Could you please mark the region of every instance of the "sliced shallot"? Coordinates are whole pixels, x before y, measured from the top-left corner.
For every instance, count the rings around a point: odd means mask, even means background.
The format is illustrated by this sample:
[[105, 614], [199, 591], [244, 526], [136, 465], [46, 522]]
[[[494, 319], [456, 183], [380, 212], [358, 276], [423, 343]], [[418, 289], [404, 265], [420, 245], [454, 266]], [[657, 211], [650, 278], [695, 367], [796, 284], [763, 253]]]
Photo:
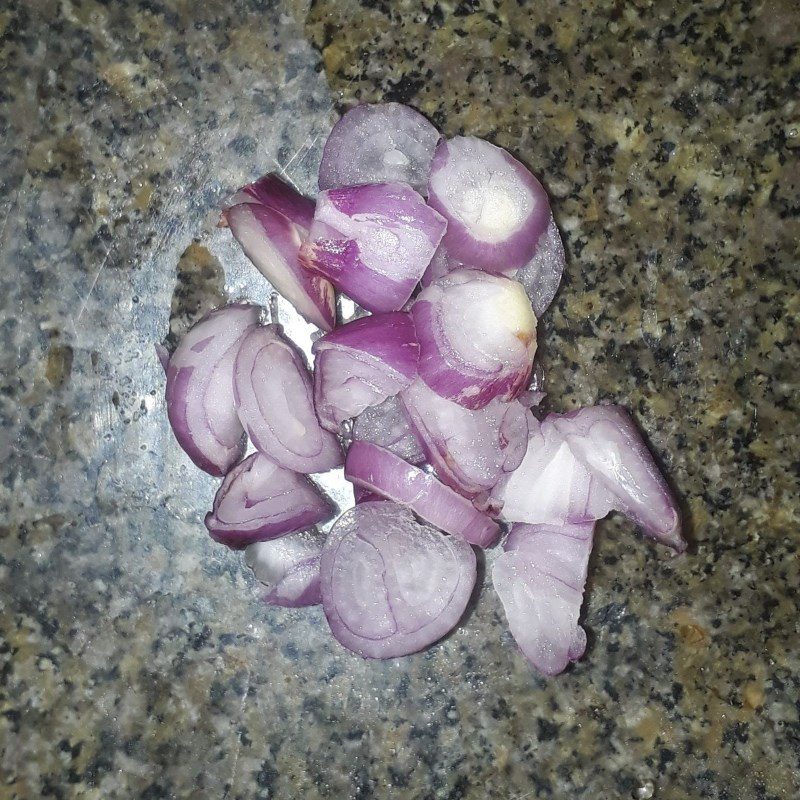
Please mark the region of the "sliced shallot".
[[245, 549], [245, 560], [257, 579], [268, 587], [268, 592], [262, 597], [267, 604], [288, 607], [297, 607], [321, 604], [320, 575], [320, 558], [326, 535], [314, 530], [302, 530], [273, 540], [252, 544]]
[[446, 222], [438, 213], [424, 203], [424, 198], [404, 183], [380, 183], [334, 189], [320, 193], [308, 241], [300, 248], [300, 258], [308, 268], [324, 276], [362, 307], [372, 312], [397, 311], [404, 306], [428, 265], [445, 231]]
[[474, 551], [464, 540], [444, 535], [430, 526], [418, 523], [403, 506], [388, 501], [363, 503], [344, 513], [331, 530], [321, 558], [321, 583], [323, 608], [334, 636], [345, 647], [366, 658], [391, 658], [416, 652], [437, 641], [454, 628], [463, 614], [476, 581], [476, 561]]
[[460, 493], [471, 498], [492, 489], [502, 475], [512, 472], [521, 462], [527, 446], [528, 428], [525, 408], [519, 403], [493, 400], [483, 409], [471, 410], [439, 396], [422, 381], [418, 379], [401, 393], [401, 399], [411, 421], [412, 426], [423, 446], [428, 461], [434, 468], [442, 481]]
[[422, 194], [426, 194], [431, 162], [440, 135], [434, 126], [421, 114], [408, 106], [396, 103], [358, 105], [343, 115], [333, 128], [326, 142], [319, 171], [319, 188], [323, 190], [362, 184], [388, 182], [405, 182]]
[[472, 270], [458, 270], [437, 281], [420, 293], [412, 309], [420, 349], [419, 376], [438, 394], [470, 409], [484, 408], [492, 399], [511, 400], [524, 390], [529, 377], [536, 348], [536, 319], [522, 285], [505, 277]]
[[439, 142], [433, 159], [429, 184], [429, 203], [447, 220], [448, 226], [443, 242], [449, 256], [467, 266], [495, 272], [503, 272], [521, 267], [533, 257], [539, 238], [546, 228], [550, 217], [550, 206], [545, 190], [529, 170], [506, 151], [488, 142], [472, 137], [457, 137]]
[[594, 522], [580, 525], [514, 525], [505, 545], [505, 551], [495, 560], [492, 570], [493, 584], [502, 602], [511, 631], [526, 658], [542, 673], [552, 676], [562, 672], [570, 662], [578, 660], [586, 649], [586, 633], [578, 623], [592, 545]]
[[500, 530], [498, 525], [486, 515], [480, 512], [466, 499], [439, 481], [432, 475], [404, 461], [384, 448], [369, 443], [356, 441], [349, 448], [345, 464], [345, 477], [356, 485], [408, 507], [418, 516], [441, 530], [482, 547], [488, 547], [495, 543], [499, 536]]
[[169, 360], [166, 369], [166, 401], [168, 416], [177, 441], [197, 466], [212, 475], [222, 476], [243, 457], [245, 451], [244, 430], [237, 416], [234, 403], [233, 381], [234, 365], [240, 342], [258, 324], [261, 308], [252, 305], [234, 304], [215, 310], [204, 317], [187, 333]]
[[304, 476], [279, 466], [268, 458], [258, 453], [254, 453], [228, 473], [214, 499], [213, 510], [206, 515], [205, 524], [213, 539], [237, 550], [253, 543], [280, 537], [288, 533], [304, 529], [332, 518], [336, 509], [311, 481]]
[[559, 287], [566, 264], [566, 257], [562, 239], [552, 214], [547, 227], [540, 237], [533, 257], [513, 275], [524, 287], [537, 317], [540, 318], [551, 304]]
[[321, 427], [315, 413], [311, 377], [300, 352], [282, 334], [278, 325], [254, 328], [242, 342], [236, 360], [234, 379], [236, 406], [243, 425], [255, 448], [286, 468], [303, 473], [324, 472], [342, 464], [342, 452], [336, 436]]
[[369, 442], [383, 447], [409, 463], [419, 465], [426, 461], [426, 455], [415, 432], [411, 426], [408, 415], [398, 397], [390, 397], [379, 405], [368, 408], [357, 417], [353, 425], [352, 434], [353, 440]]
[[233, 204], [223, 210], [223, 218], [247, 256], [277, 291], [291, 303], [302, 317], [323, 330], [331, 330], [335, 324], [335, 294], [332, 284], [319, 274], [306, 270], [300, 263], [298, 256], [301, 244], [307, 237], [313, 217], [314, 203], [301, 195], [274, 175], [268, 175], [239, 191], [232, 199]]
[[416, 375], [419, 352], [413, 321], [407, 312], [391, 312], [356, 319], [340, 327], [316, 341], [311, 350], [315, 354], [314, 393], [317, 414], [324, 428], [339, 433], [343, 421], [356, 417], [369, 407], [379, 404], [408, 385]]
[[619, 406], [606, 405], [588, 407], [562, 415], [553, 415], [552, 422], [576, 456], [611, 496], [614, 509], [624, 514], [641, 527], [647, 535], [679, 552], [683, 552], [687, 545], [681, 534], [681, 521], [677, 502], [629, 413]]

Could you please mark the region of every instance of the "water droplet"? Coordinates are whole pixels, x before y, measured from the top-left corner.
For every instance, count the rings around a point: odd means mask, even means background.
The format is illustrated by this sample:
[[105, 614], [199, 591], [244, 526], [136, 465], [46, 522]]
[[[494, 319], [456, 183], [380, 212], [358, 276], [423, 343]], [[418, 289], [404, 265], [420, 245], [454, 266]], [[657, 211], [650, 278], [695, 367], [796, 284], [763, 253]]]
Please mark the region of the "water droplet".
[[654, 796], [655, 788], [653, 782], [650, 780], [646, 780], [634, 791], [633, 796], [637, 800], [651, 800]]

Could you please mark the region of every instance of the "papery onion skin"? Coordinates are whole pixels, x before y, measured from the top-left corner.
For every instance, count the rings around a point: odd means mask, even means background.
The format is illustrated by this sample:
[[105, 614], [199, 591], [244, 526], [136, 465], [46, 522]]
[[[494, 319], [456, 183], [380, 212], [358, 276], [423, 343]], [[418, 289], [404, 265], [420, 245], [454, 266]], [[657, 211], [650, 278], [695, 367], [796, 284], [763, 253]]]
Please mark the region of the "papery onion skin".
[[448, 227], [443, 243], [450, 257], [466, 266], [489, 271], [501, 272], [520, 268], [533, 257], [539, 237], [546, 229], [550, 215], [549, 201], [543, 187], [528, 169], [507, 152], [483, 140], [472, 137], [456, 137], [440, 142], [434, 155], [428, 189], [428, 201], [447, 221]]
[[223, 219], [250, 260], [282, 296], [286, 298], [305, 319], [326, 332], [335, 326], [335, 294], [332, 284], [323, 277], [304, 268], [298, 258], [301, 244], [306, 239], [313, 219], [314, 203], [301, 195], [274, 175], [270, 174], [239, 191], [223, 212]]
[[211, 312], [201, 319], [184, 337], [169, 360], [166, 370], [166, 402], [168, 417], [177, 441], [197, 466], [212, 475], [222, 477], [243, 457], [245, 450], [244, 431], [236, 414], [233, 395], [233, 378], [235, 358], [241, 341], [258, 323], [262, 310], [256, 305], [232, 304]]
[[307, 268], [325, 277], [362, 307], [374, 313], [401, 310], [408, 300], [429, 263], [445, 231], [446, 222], [439, 214], [425, 204], [424, 199], [406, 184], [384, 183], [348, 187], [326, 191], [319, 195], [309, 238], [300, 249], [300, 259]]
[[320, 583], [320, 558], [326, 535], [320, 532], [312, 530], [292, 533], [276, 539], [251, 545], [245, 551], [246, 562], [253, 571], [257, 579], [269, 589], [263, 596], [264, 603], [284, 607], [299, 607], [315, 605], [322, 603]]
[[319, 189], [324, 190], [367, 183], [400, 182], [408, 183], [421, 194], [426, 194], [431, 161], [440, 135], [434, 126], [416, 110], [398, 103], [358, 105], [343, 115], [334, 127], [326, 141], [319, 171]]
[[[259, 453], [254, 453], [229, 471], [215, 497], [213, 510], [206, 515], [205, 524], [213, 539], [234, 549], [241, 549], [255, 542], [267, 541], [327, 521], [335, 512], [335, 507], [308, 478], [278, 465]], [[257, 512], [247, 513], [256, 508]]]
[[495, 560], [492, 570], [493, 584], [502, 602], [511, 632], [527, 659], [543, 674], [553, 676], [562, 672], [569, 664], [582, 656], [586, 647], [586, 633], [578, 623], [592, 545], [594, 522], [571, 526], [515, 525], [504, 546], [505, 551]]
[[481, 547], [490, 547], [498, 540], [500, 532], [499, 525], [475, 508], [469, 501], [439, 481], [432, 475], [404, 461], [387, 450], [370, 443], [355, 441], [349, 448], [345, 464], [345, 477], [354, 484], [408, 507], [421, 518], [444, 531]]
[[413, 323], [409, 314], [404, 312], [391, 312], [361, 318], [351, 321], [316, 341], [311, 348], [316, 357], [314, 377], [314, 393], [316, 408], [321, 424], [330, 431], [339, 432], [344, 421], [358, 416], [367, 408], [381, 403], [407, 386], [416, 375], [419, 350]]
[[416, 522], [408, 510], [390, 501], [363, 503], [344, 513], [331, 530], [321, 558], [321, 581], [323, 608], [334, 636], [342, 645], [365, 658], [391, 658], [419, 651], [446, 635], [460, 620], [473, 590], [476, 577], [476, 561], [473, 549], [461, 539], [445, 536], [431, 527]]
[[[421, 292], [411, 310], [420, 346], [419, 375], [438, 394], [470, 409], [481, 409], [494, 399], [511, 401], [526, 388], [536, 350], [536, 320], [522, 285], [505, 277], [472, 270], [458, 270], [437, 281]], [[484, 353], [492, 363], [482, 365], [471, 359]], [[472, 356], [466, 357], [459, 349], [469, 349]], [[466, 302], [474, 296], [474, 304]], [[450, 319], [459, 314], [464, 318]]]
[[301, 353], [282, 333], [279, 326], [268, 325], [251, 331], [241, 344], [237, 358], [234, 379], [236, 409], [255, 448], [286, 468], [302, 473], [322, 473], [341, 465], [343, 456], [339, 442], [333, 434], [320, 426], [314, 407], [312, 380]]
[[435, 469], [440, 480], [466, 497], [473, 498], [492, 489], [502, 475], [513, 471], [520, 463], [527, 447], [528, 429], [525, 408], [516, 402], [507, 403], [495, 399], [483, 409], [471, 410], [439, 396], [421, 380], [417, 380], [401, 393], [401, 400], [419, 440], [422, 444], [428, 461]]

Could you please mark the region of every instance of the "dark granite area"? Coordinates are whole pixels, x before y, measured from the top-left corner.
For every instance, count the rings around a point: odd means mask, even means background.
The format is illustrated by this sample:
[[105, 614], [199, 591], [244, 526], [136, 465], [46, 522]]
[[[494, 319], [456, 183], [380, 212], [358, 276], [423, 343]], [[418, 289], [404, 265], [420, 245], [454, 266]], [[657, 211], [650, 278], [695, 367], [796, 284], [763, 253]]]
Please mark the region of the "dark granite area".
[[[800, 272], [800, 12], [795, 2], [390, 2], [386, 0], [304, 2], [10, 0], [0, 6], [0, 615], [0, 798], [503, 798], [790, 799], [800, 796], [798, 633], [800, 458], [798, 439]], [[216, 482], [198, 474], [171, 438], [162, 402], [163, 378], [152, 347], [224, 297], [268, 301], [268, 291], [216, 222], [220, 199], [244, 181], [278, 167], [308, 192], [335, 109], [379, 98], [411, 102], [449, 133], [474, 132], [510, 149], [544, 178], [569, 252], [569, 268], [555, 305], [541, 322], [549, 401], [555, 410], [608, 399], [631, 407], [683, 499], [693, 545], [688, 556], [672, 560], [616, 517], [602, 524], [584, 613], [591, 644], [585, 659], [555, 681], [536, 677], [513, 645], [490, 585], [464, 627], [423, 655], [376, 664], [350, 656], [330, 638], [321, 612], [264, 608], [240, 557], [209, 541], [201, 524]]]

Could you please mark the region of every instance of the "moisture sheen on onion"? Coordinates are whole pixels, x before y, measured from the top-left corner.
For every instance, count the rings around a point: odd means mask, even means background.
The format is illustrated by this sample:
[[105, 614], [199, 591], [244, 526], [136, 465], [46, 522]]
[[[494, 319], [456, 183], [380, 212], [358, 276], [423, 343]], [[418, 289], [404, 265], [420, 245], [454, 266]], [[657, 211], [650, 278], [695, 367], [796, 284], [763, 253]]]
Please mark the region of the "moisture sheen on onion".
[[437, 641], [455, 627], [464, 612], [476, 580], [476, 558], [471, 546], [457, 537], [448, 537], [431, 527], [417, 522], [409, 511], [390, 501], [361, 503], [343, 514], [331, 530], [321, 557], [321, 583], [323, 608], [333, 634], [342, 645], [365, 658], [390, 658], [416, 652]]
[[482, 409], [496, 398], [505, 401], [511, 400], [525, 389], [531, 370], [536, 347], [536, 319], [522, 285], [505, 277], [472, 270], [457, 270], [438, 280], [419, 294], [411, 310], [420, 347], [419, 375], [436, 393], [470, 409]]

